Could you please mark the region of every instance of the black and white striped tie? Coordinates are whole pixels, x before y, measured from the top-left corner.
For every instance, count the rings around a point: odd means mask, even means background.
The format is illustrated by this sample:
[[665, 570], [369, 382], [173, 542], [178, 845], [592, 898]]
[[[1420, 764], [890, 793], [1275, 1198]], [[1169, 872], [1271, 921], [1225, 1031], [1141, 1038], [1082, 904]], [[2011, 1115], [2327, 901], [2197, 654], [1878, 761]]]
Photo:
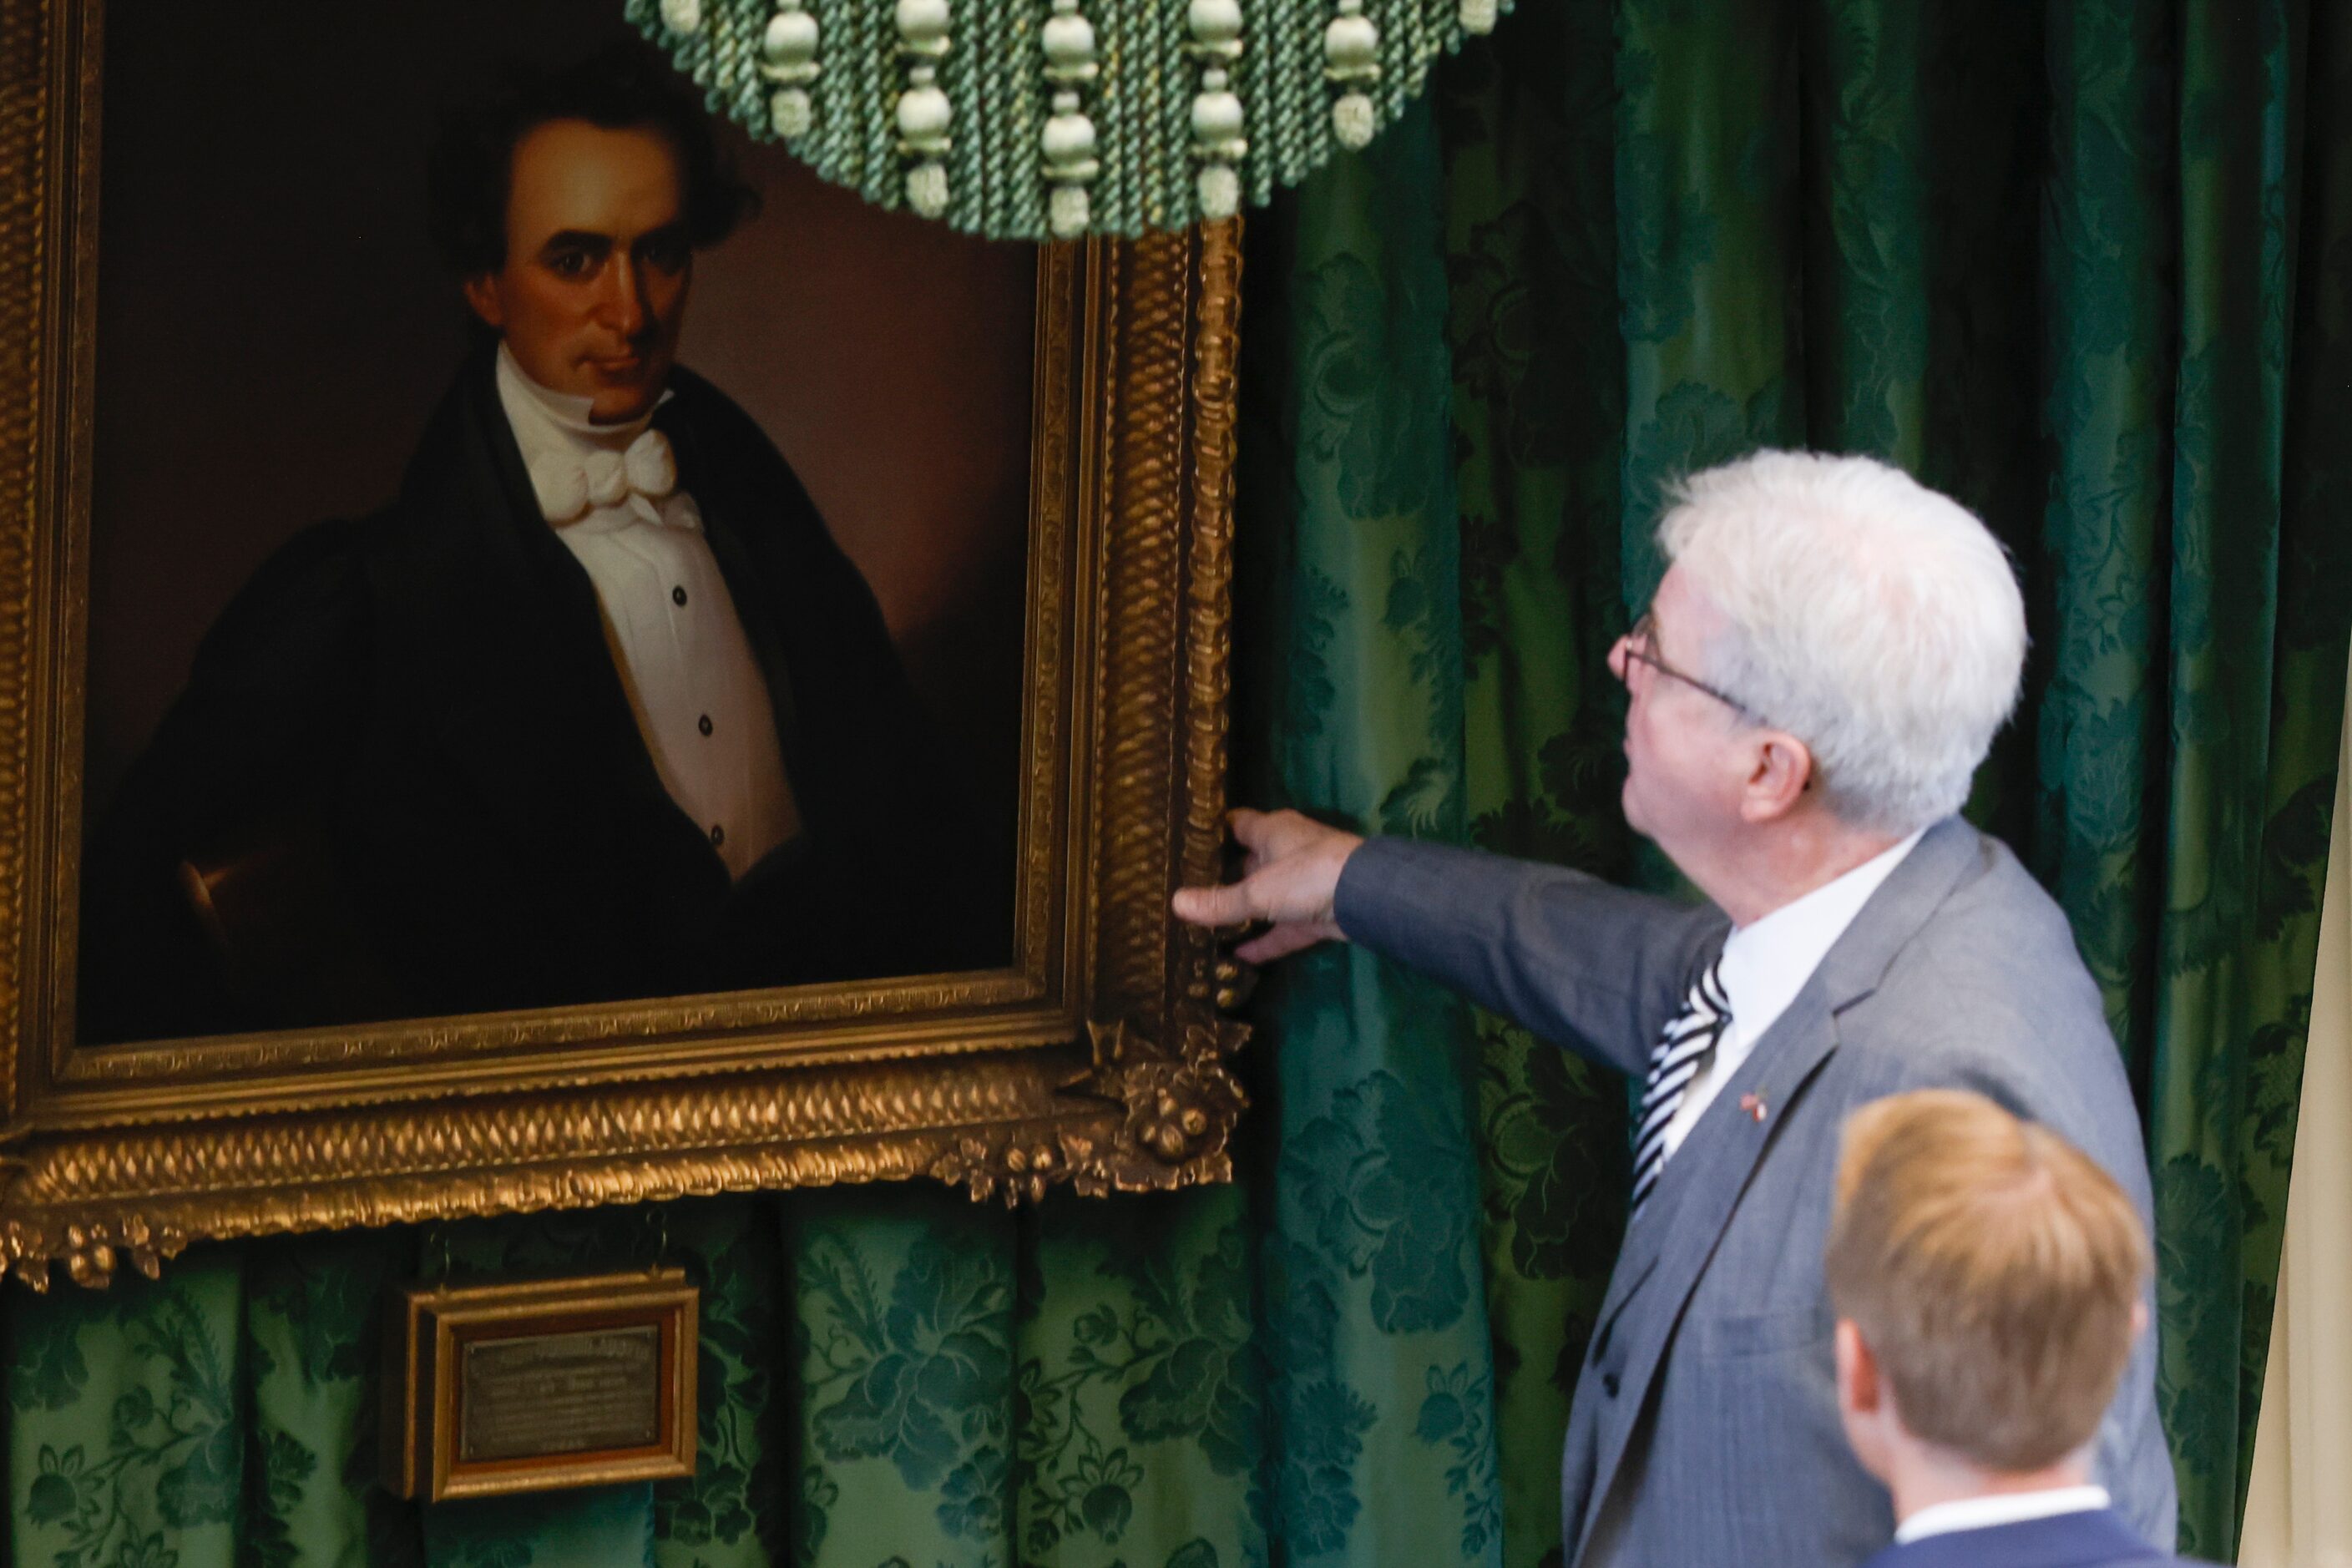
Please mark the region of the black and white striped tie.
[[1693, 1079], [1710, 1060], [1730, 1020], [1729, 1002], [1721, 984], [1719, 954], [1695, 981], [1683, 1009], [1665, 1027], [1651, 1052], [1651, 1067], [1641, 1100], [1634, 1142], [1632, 1215], [1638, 1215], [1662, 1172], [1666, 1153], [1665, 1134]]

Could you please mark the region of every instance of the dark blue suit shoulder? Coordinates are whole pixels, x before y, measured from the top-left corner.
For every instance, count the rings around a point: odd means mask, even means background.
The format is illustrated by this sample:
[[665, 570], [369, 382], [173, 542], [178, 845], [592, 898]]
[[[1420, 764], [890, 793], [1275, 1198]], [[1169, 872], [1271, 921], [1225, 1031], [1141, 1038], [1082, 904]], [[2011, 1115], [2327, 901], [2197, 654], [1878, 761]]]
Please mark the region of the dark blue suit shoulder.
[[1867, 1560], [1862, 1568], [2209, 1568], [2204, 1564], [2174, 1557], [2149, 1545], [2112, 1509], [2102, 1509], [1936, 1534], [1908, 1543], [1891, 1545]]

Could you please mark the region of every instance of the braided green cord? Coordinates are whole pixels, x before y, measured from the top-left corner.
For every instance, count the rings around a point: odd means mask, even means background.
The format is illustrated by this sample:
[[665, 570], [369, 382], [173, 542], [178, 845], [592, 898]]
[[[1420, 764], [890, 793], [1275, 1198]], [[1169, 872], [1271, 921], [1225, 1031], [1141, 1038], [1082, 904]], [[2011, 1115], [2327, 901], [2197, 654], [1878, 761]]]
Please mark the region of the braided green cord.
[[706, 19], [704, 32], [710, 36], [709, 54], [720, 100], [712, 106], [741, 123], [765, 123], [767, 91], [756, 69], [766, 17], [738, 10], [719, 10]]
[[1120, 155], [1122, 150], [1135, 147], [1139, 138], [1133, 121], [1135, 106], [1150, 89], [1147, 74], [1154, 51], [1139, 46], [1139, 40], [1108, 31], [1112, 7], [1097, 4], [1090, 16], [1097, 31], [1098, 49], [1107, 68], [1098, 81], [1091, 116], [1097, 129], [1104, 167], [1097, 181], [1092, 198], [1092, 225], [1099, 231], [1129, 234], [1140, 228], [1140, 214], [1135, 201], [1135, 160]]
[[1271, 158], [1253, 141], [1254, 160], [1266, 162], [1269, 186], [1283, 184], [1282, 170], [1316, 168], [1328, 157], [1325, 86], [1319, 38], [1323, 16], [1321, 5], [1261, 6], [1258, 25], [1252, 29], [1251, 43], [1268, 53], [1265, 88], [1270, 110], [1261, 125]]
[[[1242, 0], [1244, 54], [1226, 68], [1243, 106], [1245, 151], [1234, 164], [1243, 202], [1260, 205], [1342, 151], [1332, 131], [1332, 105], [1344, 90], [1369, 96], [1376, 127], [1390, 124], [1424, 87], [1435, 58], [1460, 46], [1462, 0], [1362, 0], [1361, 14], [1378, 28], [1379, 79], [1346, 84], [1327, 80], [1323, 29], [1336, 13], [1334, 0]], [[1082, 0], [1081, 10], [1096, 32], [1098, 75], [1073, 89], [1096, 132], [1098, 172], [1087, 186], [1089, 231], [1128, 237], [1187, 226], [1202, 216], [1191, 117], [1204, 69], [1191, 49], [1186, 0]], [[1051, 182], [1040, 147], [1057, 87], [1045, 74], [1042, 38], [1051, 0], [950, 0], [950, 52], [938, 62], [937, 81], [951, 104], [944, 221], [959, 229], [996, 238], [1040, 241], [1049, 237]], [[900, 155], [896, 114], [908, 80], [892, 0], [799, 0], [819, 26], [818, 77], [806, 86], [814, 119], [808, 133], [787, 144], [822, 176], [887, 208], [908, 206], [907, 171], [918, 160]], [[703, 89], [708, 104], [762, 141], [780, 140], [772, 117], [773, 85], [761, 73], [763, 36], [777, 0], [701, 0], [693, 29], [675, 32], [664, 23], [659, 0], [625, 0], [625, 16]]]
[[[1146, 25], [1158, 22], [1150, 40], [1150, 58], [1157, 66], [1165, 63], [1145, 92], [1136, 93], [1144, 135], [1107, 156], [1134, 169], [1136, 220], [1129, 233], [1180, 227], [1196, 216], [1195, 163], [1190, 151], [1191, 90], [1199, 74], [1182, 52], [1190, 35], [1182, 3], [1169, 2], [1141, 9], [1132, 22]], [[1105, 6], [1115, 16], [1126, 7]]]
[[975, 226], [982, 232], [992, 232], [1003, 204], [1003, 186], [1010, 173], [1007, 157], [1009, 131], [993, 111], [993, 80], [986, 72], [973, 68], [976, 54], [974, 40], [1003, 32], [994, 0], [955, 0], [958, 14], [957, 47], [949, 62], [958, 91], [950, 92], [958, 103], [959, 142], [971, 137], [975, 127], [990, 127], [990, 132], [978, 138], [970, 171], [976, 186], [970, 194]]
[[858, 98], [845, 124], [856, 127], [863, 137], [861, 191], [868, 200], [892, 208], [903, 206], [903, 190], [895, 147], [895, 107], [901, 74], [897, 50], [898, 37], [889, 5], [870, 0], [844, 0], [839, 8], [855, 17], [854, 49], [849, 62], [857, 74]]
[[[1004, 81], [973, 67], [978, 55], [971, 43], [982, 37], [1013, 39], [1007, 9], [999, 0], [961, 0], [967, 22], [952, 61], [957, 76], [967, 89], [958, 97], [971, 109], [959, 108], [958, 120], [969, 136], [973, 127], [989, 127], [989, 132], [980, 138], [976, 226], [982, 233], [999, 232], [1009, 220], [1010, 195], [1017, 153], [1004, 105], [999, 102], [999, 87], [1015, 88], [1018, 79]], [[1016, 57], [1026, 66], [1028, 50]]]

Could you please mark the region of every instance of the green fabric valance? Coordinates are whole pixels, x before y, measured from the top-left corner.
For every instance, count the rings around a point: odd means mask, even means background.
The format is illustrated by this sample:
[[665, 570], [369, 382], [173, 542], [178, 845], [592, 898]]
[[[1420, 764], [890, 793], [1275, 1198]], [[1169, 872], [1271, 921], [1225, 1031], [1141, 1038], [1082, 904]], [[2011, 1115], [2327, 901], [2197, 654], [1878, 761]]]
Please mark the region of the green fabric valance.
[[625, 0], [628, 17], [705, 90], [710, 105], [761, 139], [782, 142], [825, 177], [885, 207], [903, 207], [989, 237], [1034, 240], [1093, 233], [1132, 236], [1231, 216], [1244, 200], [1261, 205], [1345, 149], [1361, 148], [1422, 89], [1435, 57], [1494, 26], [1507, 0]]

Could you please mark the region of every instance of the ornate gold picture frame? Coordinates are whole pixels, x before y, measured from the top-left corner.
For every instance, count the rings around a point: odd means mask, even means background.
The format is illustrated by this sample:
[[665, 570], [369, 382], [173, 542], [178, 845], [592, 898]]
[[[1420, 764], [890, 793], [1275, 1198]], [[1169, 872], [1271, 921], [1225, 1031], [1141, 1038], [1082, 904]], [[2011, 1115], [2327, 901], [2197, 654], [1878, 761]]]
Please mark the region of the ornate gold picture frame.
[[79, 1044], [75, 1031], [89, 601], [102, 11], [98, 5], [30, 0], [0, 12], [0, 1264], [41, 1289], [57, 1260], [80, 1283], [102, 1284], [122, 1258], [148, 1273], [190, 1241], [839, 1182], [932, 1177], [1011, 1199], [1064, 1182], [1088, 1194], [1224, 1180], [1242, 1094], [1226, 1064], [1244, 1031], [1224, 1016], [1215, 946], [1167, 913], [1171, 890], [1215, 874], [1223, 805], [1238, 226], [1039, 252], [1013, 960], [1001, 969], [197, 1038]]

